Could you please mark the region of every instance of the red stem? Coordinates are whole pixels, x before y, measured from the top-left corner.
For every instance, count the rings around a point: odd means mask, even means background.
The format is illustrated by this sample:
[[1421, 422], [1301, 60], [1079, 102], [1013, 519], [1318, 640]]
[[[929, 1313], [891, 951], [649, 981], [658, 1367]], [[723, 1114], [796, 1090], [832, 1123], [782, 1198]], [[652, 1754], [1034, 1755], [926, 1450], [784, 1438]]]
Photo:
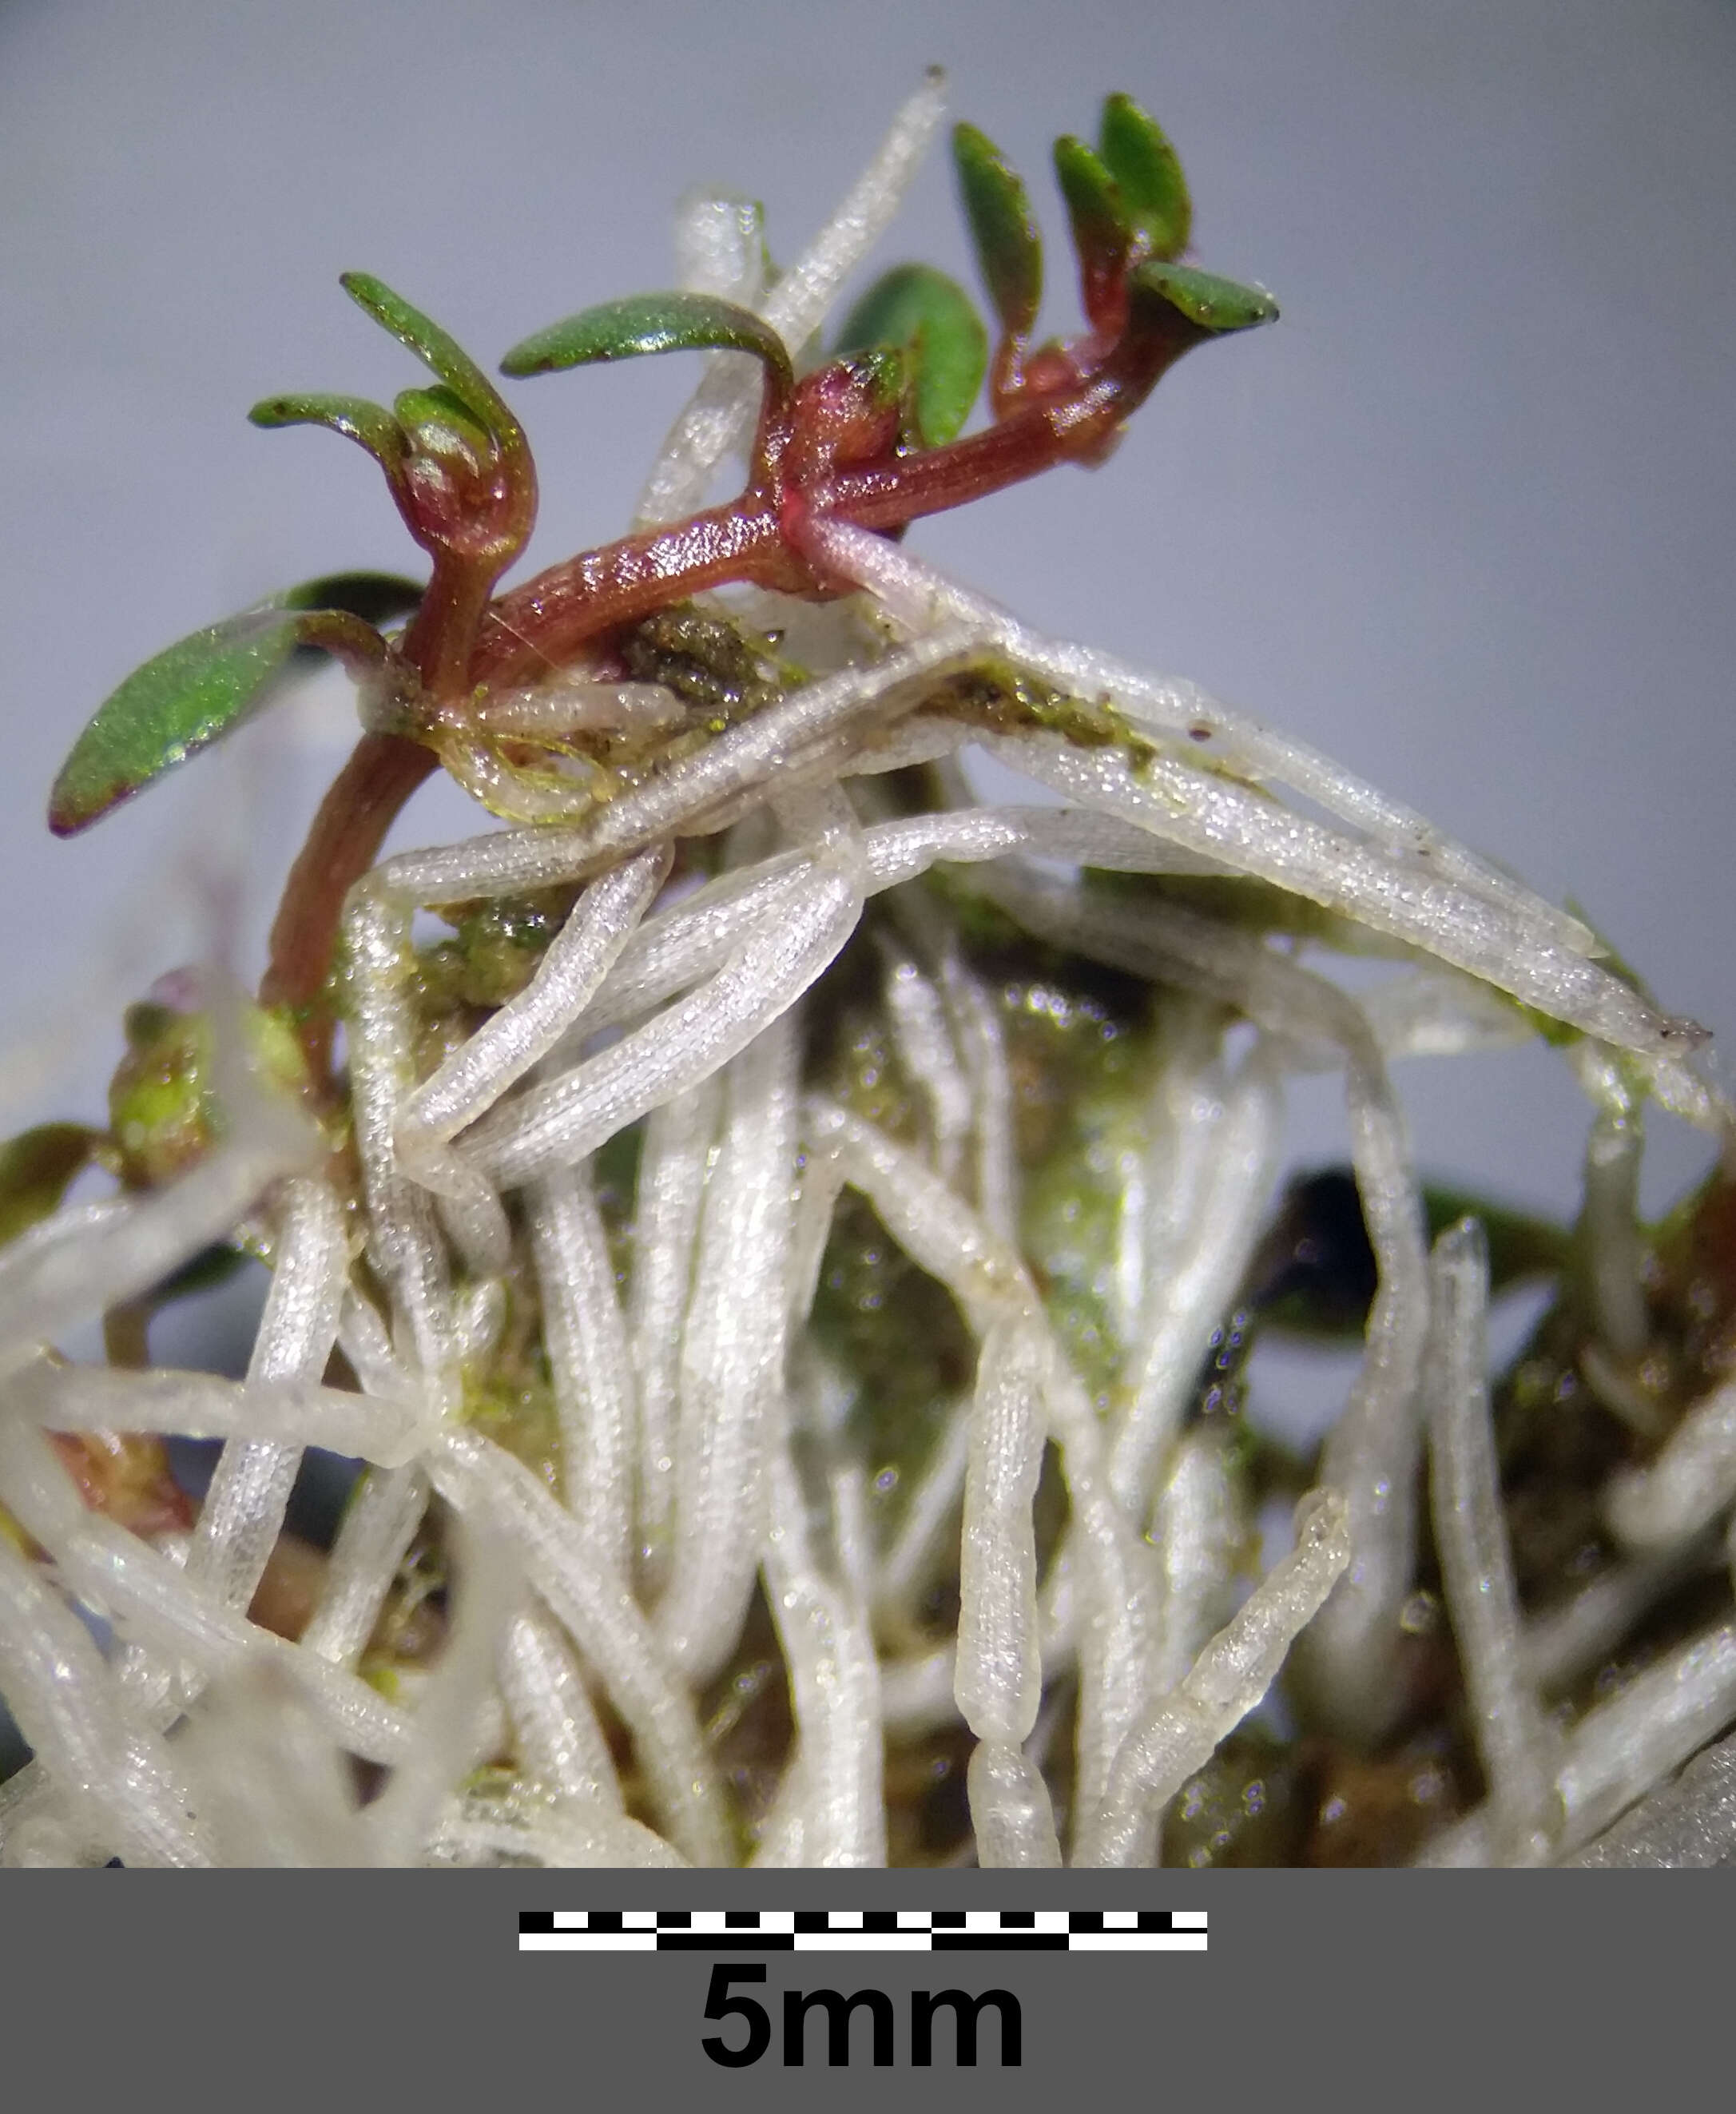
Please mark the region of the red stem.
[[1127, 417], [1126, 385], [1120, 378], [1105, 374], [1056, 401], [1030, 404], [1004, 421], [957, 442], [886, 465], [835, 474], [813, 510], [868, 528], [889, 529], [925, 515], [954, 507], [1036, 475], [1062, 460], [1088, 457], [1117, 432]]
[[436, 551], [432, 580], [421, 605], [404, 634], [400, 652], [418, 671], [424, 695], [441, 699], [462, 693], [466, 687], [469, 660], [477, 626], [488, 604], [495, 570]]
[[1107, 445], [1186, 344], [1140, 335], [1117, 344], [1086, 378], [1044, 400], [1026, 403], [996, 424], [964, 440], [865, 469], [834, 472], [813, 485], [787, 490], [776, 498], [752, 492], [674, 526], [619, 541], [553, 566], [495, 602], [484, 620], [470, 675], [476, 682], [527, 679], [544, 668], [561, 666], [585, 641], [704, 588], [743, 580], [793, 593], [825, 593], [828, 586], [796, 555], [783, 531], [783, 518], [795, 508], [885, 531], [1038, 475], [1062, 460], [1089, 460]]
[[626, 538], [552, 566], [496, 602], [484, 619], [471, 671], [475, 682], [506, 682], [564, 664], [581, 644], [604, 632], [642, 619], [676, 599], [713, 586], [747, 580], [797, 590], [809, 583], [805, 571], [783, 543], [776, 503], [768, 497], [746, 497], [698, 515], [674, 526]]
[[[322, 1086], [329, 1069], [333, 1023], [330, 1005], [322, 1002], [348, 890], [373, 863], [403, 804], [437, 766], [433, 750], [397, 734], [365, 733], [325, 795], [286, 883], [272, 932], [261, 1003], [288, 1007], [299, 1015], [299, 1032], [314, 1081]], [[432, 583], [399, 650], [418, 671], [424, 695], [432, 700], [461, 696], [466, 689], [473, 643], [497, 570], [497, 562], [436, 549]]]
[[392, 822], [411, 794], [436, 768], [434, 752], [400, 735], [365, 733], [327, 793], [289, 876], [271, 936], [268, 968], [261, 988], [261, 1003], [291, 1008], [301, 1016], [300, 1032], [315, 1081], [323, 1081], [329, 1064], [332, 1021], [329, 1009], [320, 1004], [343, 904], [350, 886], [373, 864]]

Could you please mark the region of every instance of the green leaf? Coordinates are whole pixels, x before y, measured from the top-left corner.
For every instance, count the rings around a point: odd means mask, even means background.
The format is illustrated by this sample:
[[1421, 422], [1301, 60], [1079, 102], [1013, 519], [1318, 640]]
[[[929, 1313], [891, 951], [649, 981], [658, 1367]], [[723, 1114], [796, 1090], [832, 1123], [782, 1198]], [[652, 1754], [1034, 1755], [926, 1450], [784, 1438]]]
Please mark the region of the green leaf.
[[1213, 335], [1227, 335], [1276, 320], [1279, 312], [1275, 300], [1262, 289], [1245, 286], [1196, 269], [1153, 259], [1136, 266], [1129, 277], [1130, 289], [1135, 296], [1176, 312], [1197, 329]]
[[1024, 185], [993, 143], [975, 127], [960, 123], [953, 135], [953, 156], [965, 211], [990, 299], [1005, 333], [1011, 337], [1026, 337], [1033, 327], [1040, 304], [1042, 287], [1042, 246]]
[[1126, 208], [1112, 176], [1095, 153], [1078, 139], [1066, 135], [1055, 140], [1053, 153], [1056, 173], [1069, 214], [1075, 245], [1085, 264], [1101, 268], [1119, 261], [1131, 245], [1133, 228]]
[[355, 663], [382, 664], [389, 651], [377, 632], [364, 620], [340, 609], [295, 610], [273, 604], [241, 615], [185, 638], [134, 672], [106, 701], [81, 734], [53, 784], [48, 810], [49, 827], [59, 837], [73, 835], [237, 725], [270, 700], [301, 647], [317, 647]]
[[841, 354], [889, 346], [903, 353], [908, 365], [916, 437], [926, 446], [939, 446], [956, 437], [969, 416], [987, 369], [987, 332], [967, 295], [948, 277], [926, 265], [908, 264], [888, 272], [857, 302], [843, 326], [837, 349]]
[[320, 425], [358, 443], [373, 456], [390, 478], [399, 473], [408, 450], [408, 439], [396, 419], [385, 408], [368, 400], [340, 395], [304, 394], [274, 396], [254, 404], [248, 415], [253, 424], [267, 429], [303, 424]]
[[423, 362], [453, 391], [475, 420], [507, 453], [524, 453], [528, 444], [516, 419], [486, 373], [442, 328], [372, 275], [349, 272], [340, 276], [340, 284], [354, 301]]
[[56, 1210], [74, 1178], [89, 1163], [100, 1141], [100, 1133], [80, 1125], [57, 1122], [34, 1128], [0, 1144], [0, 1246], [10, 1242]]
[[521, 341], [504, 357], [502, 371], [516, 377], [565, 370], [575, 366], [680, 350], [738, 350], [752, 354], [763, 363], [781, 391], [793, 384], [789, 354], [776, 332], [757, 314], [717, 296], [699, 293], [667, 292], [631, 296], [587, 309]]
[[355, 571], [323, 576], [290, 589], [275, 599], [285, 610], [343, 611], [376, 627], [418, 610], [426, 591], [424, 584], [402, 576], [369, 571]]
[[1172, 145], [1157, 123], [1129, 97], [1117, 93], [1106, 98], [1100, 127], [1099, 151], [1123, 198], [1134, 222], [1145, 236], [1154, 255], [1163, 259], [1174, 259], [1186, 248], [1190, 234], [1191, 203], [1184, 173]]

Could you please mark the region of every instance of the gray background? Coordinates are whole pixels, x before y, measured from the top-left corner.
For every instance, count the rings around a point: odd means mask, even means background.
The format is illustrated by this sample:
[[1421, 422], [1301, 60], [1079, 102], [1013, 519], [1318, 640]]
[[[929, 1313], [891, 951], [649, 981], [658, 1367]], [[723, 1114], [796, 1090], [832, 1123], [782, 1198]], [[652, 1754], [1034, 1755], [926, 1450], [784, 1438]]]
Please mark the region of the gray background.
[[[1202, 262], [1268, 284], [1284, 307], [1277, 327], [1185, 363], [1100, 473], [1067, 472], [919, 529], [916, 546], [1042, 625], [1192, 677], [1318, 744], [1554, 894], [1575, 893], [1668, 1003], [1736, 1039], [1726, 821], [1736, 736], [1729, 709], [1736, 15], [1722, 0], [1437, 0], [803, 5], [298, 0], [22, 0], [0, 11], [0, 612], [4, 628], [5, 1031], [0, 1122], [89, 1106], [112, 1059], [118, 1004], [213, 938], [252, 974], [272, 892], [347, 730], [341, 686], [258, 726], [70, 845], [47, 836], [44, 791], [77, 726], [122, 674], [179, 634], [323, 569], [414, 559], [370, 464], [322, 434], [256, 434], [241, 415], [256, 396], [291, 386], [388, 394], [415, 372], [336, 288], [341, 268], [379, 272], [491, 363], [516, 336], [583, 303], [665, 280], [669, 207], [688, 183], [722, 180], [765, 199], [774, 253], [788, 258], [853, 175], [925, 61], [949, 66], [954, 110], [984, 125], [1026, 172], [1051, 232], [1053, 324], [1074, 313], [1046, 148], [1057, 130], [1089, 131], [1105, 89], [1131, 90], [1172, 130], [1193, 179]], [[1509, 1196], [1565, 1210], [1575, 1193], [1584, 1114], [1560, 1064], [1542, 1052], [1406, 1071], [1422, 1159]], [[649, 455], [690, 379], [669, 360], [519, 387], [546, 490], [537, 563], [619, 532]], [[885, 250], [967, 268], [943, 156]], [[1661, 1205], [1705, 1159], [1699, 1143], [1656, 1119], [1647, 1197]], [[1308, 1157], [1338, 1151], [1342, 1122], [1327, 1082], [1299, 1093]], [[400, 835], [424, 840], [467, 826], [453, 794], [418, 801]]]

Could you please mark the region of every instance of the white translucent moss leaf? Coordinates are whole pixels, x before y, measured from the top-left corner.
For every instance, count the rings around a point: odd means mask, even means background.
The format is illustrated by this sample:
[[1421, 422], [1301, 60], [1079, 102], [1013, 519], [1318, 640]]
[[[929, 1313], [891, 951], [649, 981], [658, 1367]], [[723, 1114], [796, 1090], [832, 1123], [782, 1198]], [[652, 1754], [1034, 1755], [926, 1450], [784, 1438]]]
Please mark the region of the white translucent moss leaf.
[[695, 1863], [715, 1865], [729, 1861], [720, 1787], [702, 1746], [691, 1699], [670, 1668], [641, 1611], [620, 1581], [593, 1556], [574, 1521], [532, 1471], [477, 1433], [452, 1430], [431, 1453], [428, 1467], [442, 1494], [462, 1511], [476, 1507], [519, 1550], [531, 1581], [600, 1678], [635, 1741], [639, 1762], [673, 1843]]
[[1177, 1442], [1153, 1505], [1148, 1537], [1158, 1553], [1160, 1581], [1153, 1659], [1153, 1693], [1162, 1696], [1178, 1684], [1206, 1644], [1233, 1613], [1238, 1574], [1249, 1553], [1250, 1525], [1223, 1434], [1203, 1425], [1190, 1430]]
[[1736, 1855], [1736, 1741], [1726, 1739], [1698, 1754], [1676, 1778], [1638, 1805], [1567, 1863], [1576, 1869], [1706, 1869], [1729, 1863]]
[[210, 1684], [176, 1745], [177, 1759], [185, 1764], [198, 1812], [215, 1842], [217, 1861], [228, 1867], [358, 1868], [374, 1863], [373, 1846], [363, 1824], [349, 1759], [300, 1687], [282, 1665], [255, 1659]]
[[529, 1777], [553, 1796], [621, 1813], [622, 1795], [613, 1762], [578, 1666], [559, 1626], [533, 1599], [522, 1606], [509, 1627], [500, 1652], [499, 1675], [503, 1697], [515, 1732], [519, 1759]]
[[1048, 1787], [1040, 1771], [1017, 1747], [999, 1741], [984, 1740], [973, 1751], [967, 1768], [967, 1791], [980, 1869], [1039, 1869], [1059, 1867], [1062, 1862]]
[[523, 1572], [510, 1541], [490, 1520], [459, 1517], [451, 1535], [457, 1603], [442, 1650], [418, 1699], [409, 1746], [378, 1796], [367, 1808], [363, 1823], [377, 1864], [398, 1868], [415, 1861], [433, 1830], [447, 1796], [487, 1751], [488, 1705], [495, 1695], [496, 1662], [522, 1599]]
[[666, 1576], [674, 1504], [675, 1444], [683, 1331], [691, 1294], [705, 1183], [721, 1103], [721, 1090], [715, 1076], [651, 1112], [643, 1136], [636, 1198], [629, 1315], [632, 1357], [637, 1376], [641, 1446], [638, 1469], [637, 1521], [642, 1576], [646, 1589], [660, 1591]]
[[669, 1579], [655, 1614], [659, 1635], [673, 1662], [696, 1684], [715, 1672], [735, 1641], [747, 1608], [766, 1524], [765, 1472], [768, 1440], [783, 1385], [787, 1338], [786, 1286], [793, 1226], [800, 1047], [795, 1018], [785, 1015], [729, 1066], [718, 1160], [706, 1192], [683, 1349]]
[[1177, 1153], [1199, 1171], [1197, 1182], [1164, 1185], [1179, 1206], [1151, 1262], [1126, 1366], [1130, 1398], [1115, 1420], [1110, 1454], [1110, 1478], [1117, 1501], [1129, 1514], [1143, 1514], [1210, 1347], [1211, 1332], [1221, 1325], [1240, 1284], [1268, 1211], [1276, 1174], [1283, 1105], [1281, 1066], [1272, 1047], [1261, 1044], [1249, 1055], [1219, 1096], [1203, 1090], [1203, 1082], [1178, 1093], [1190, 1132]]
[[616, 1287], [614, 1266], [589, 1165], [583, 1161], [552, 1172], [530, 1191], [528, 1215], [546, 1352], [561, 1439], [562, 1485], [568, 1504], [597, 1551], [624, 1579], [631, 1577], [633, 1558], [633, 1494], [639, 1437], [637, 1381]]
[[674, 1847], [642, 1824], [619, 1814], [583, 1812], [570, 1806], [552, 1807], [525, 1796], [504, 1798], [472, 1790], [450, 1803], [427, 1847], [425, 1861], [432, 1865], [477, 1869], [688, 1869], [688, 1861]]
[[1617, 1471], [1605, 1492], [1603, 1510], [1611, 1529], [1627, 1548], [1640, 1552], [1660, 1551], [1691, 1540], [1736, 1501], [1736, 1383], [1727, 1382], [1714, 1389], [1688, 1411], [1647, 1467]]
[[137, 1373], [112, 1368], [59, 1366], [43, 1361], [20, 1374], [7, 1389], [4, 1410], [50, 1430], [68, 1432], [100, 1430], [176, 1434], [192, 1439], [235, 1440], [298, 1449], [308, 1445], [392, 1467], [407, 1462], [422, 1439], [413, 1409], [407, 1402], [365, 1397], [295, 1379], [235, 1382], [206, 1374], [159, 1369]]
[[[284, 1185], [272, 1280], [248, 1366], [249, 1391], [289, 1383], [306, 1386], [320, 1381], [336, 1337], [349, 1264], [346, 1231], [337, 1198], [325, 1183], [303, 1178]], [[248, 1608], [276, 1543], [301, 1457], [301, 1448], [263, 1434], [231, 1437], [213, 1469], [190, 1548], [186, 1569], [190, 1580], [208, 1584], [233, 1607]], [[334, 1450], [361, 1453], [353, 1444]], [[130, 1399], [123, 1414], [135, 1414]]]
[[1441, 1234], [1430, 1266], [1432, 1320], [1428, 1380], [1430, 1473], [1432, 1517], [1448, 1612], [1464, 1679], [1471, 1727], [1488, 1790], [1492, 1833], [1501, 1862], [1531, 1863], [1546, 1855], [1553, 1823], [1554, 1742], [1545, 1724], [1524, 1654], [1501, 1493], [1486, 1375], [1488, 1257], [1482, 1226], [1468, 1218]]
[[962, 1715], [979, 1739], [1016, 1747], [1028, 1736], [1035, 1722], [1043, 1682], [1036, 1626], [1036, 1553], [1032, 1512], [1045, 1435], [1044, 1397], [1048, 1374], [1048, 1343], [1031, 1320], [1012, 1320], [993, 1327], [983, 1341], [972, 1406], [963, 1499], [959, 1630], [954, 1691]]
[[65, 1801], [75, 1836], [93, 1838], [105, 1856], [118, 1853], [130, 1866], [199, 1867], [212, 1862], [212, 1850], [190, 1818], [190, 1801], [181, 1777], [160, 1736], [122, 1707], [91, 1634], [37, 1567], [0, 1535], [0, 1687], [38, 1758], [48, 1802]]
[[665, 845], [639, 854], [592, 883], [542, 956], [524, 990], [498, 1009], [409, 1096], [394, 1126], [397, 1154], [412, 1173], [429, 1145], [445, 1142], [480, 1115], [550, 1050], [582, 1012], [646, 912], [668, 871], [670, 853]]
[[[1702, 1632], [1658, 1659], [1585, 1714], [1569, 1732], [1554, 1785], [1564, 1815], [1556, 1850], [1566, 1856], [1580, 1849], [1707, 1743], [1736, 1723], [1736, 1625], [1725, 1623]], [[1479, 1807], [1425, 1845], [1417, 1863], [1442, 1867], [1481, 1866], [1494, 1860], [1497, 1837], [1487, 1808]]]
[[[429, 1197], [400, 1168], [393, 1137], [399, 1114], [415, 1084], [412, 1021], [400, 995], [412, 973], [409, 914], [392, 908], [377, 891], [364, 888], [353, 896], [344, 922], [350, 1102], [368, 1203], [368, 1252], [373, 1268], [391, 1295], [397, 1348], [418, 1372], [434, 1414], [455, 1397], [455, 1360], [450, 1319], [449, 1265]], [[505, 1241], [504, 1224], [495, 1238]]]
[[1312, 1493], [1298, 1508], [1295, 1546], [1259, 1586], [1232, 1620], [1202, 1652], [1186, 1678], [1131, 1732], [1116, 1756], [1093, 1862], [1122, 1866], [1150, 1862], [1149, 1846], [1161, 1809], [1209, 1758], [1219, 1743], [1265, 1695], [1296, 1636], [1317, 1613], [1351, 1558], [1348, 1509], [1337, 1493], [1323, 1489]]
[[842, 1555], [835, 1489], [824, 1488], [814, 1471], [826, 1448], [818, 1432], [793, 1432], [781, 1403], [776, 1403], [767, 1473], [769, 1526], [763, 1553], [765, 1587], [788, 1672], [795, 1741], [778, 1798], [797, 1823], [769, 1831], [754, 1861], [763, 1868], [783, 1861], [839, 1869], [884, 1865], [887, 1850], [879, 1666], [865, 1600]]

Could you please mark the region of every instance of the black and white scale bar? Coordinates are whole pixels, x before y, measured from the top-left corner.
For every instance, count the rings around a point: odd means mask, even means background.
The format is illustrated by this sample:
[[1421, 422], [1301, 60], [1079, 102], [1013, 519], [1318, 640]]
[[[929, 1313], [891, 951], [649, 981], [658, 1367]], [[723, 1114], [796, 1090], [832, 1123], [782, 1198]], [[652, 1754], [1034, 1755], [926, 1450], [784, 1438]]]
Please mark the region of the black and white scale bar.
[[520, 1910], [520, 1952], [917, 1952], [969, 1951], [1053, 1952], [1205, 1952], [1208, 1917], [1204, 1910]]

